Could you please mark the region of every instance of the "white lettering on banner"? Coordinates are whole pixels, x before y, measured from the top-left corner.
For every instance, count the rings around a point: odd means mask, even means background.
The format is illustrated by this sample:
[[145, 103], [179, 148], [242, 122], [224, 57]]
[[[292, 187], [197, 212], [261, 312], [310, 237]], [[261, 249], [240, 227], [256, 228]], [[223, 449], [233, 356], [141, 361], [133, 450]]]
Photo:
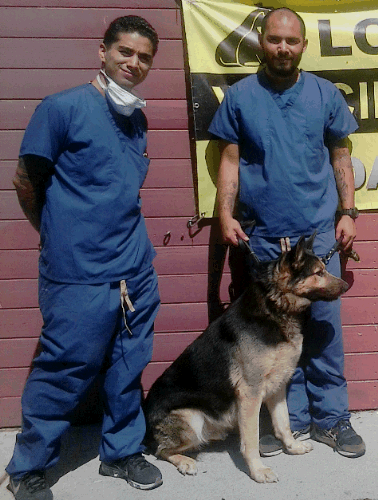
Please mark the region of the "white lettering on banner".
[[[341, 90], [345, 92], [345, 94], [353, 94], [353, 89], [347, 84], [339, 82], [340, 83], [335, 83], [335, 86]], [[352, 114], [354, 110], [354, 107], [350, 106], [348, 106]]]
[[[374, 119], [378, 119], [378, 82], [372, 82], [375, 84], [371, 86], [366, 82], [360, 80], [359, 85], [359, 94], [360, 116], [360, 120]], [[341, 90], [346, 94], [349, 95], [354, 93], [353, 89], [347, 84], [342, 82], [338, 82], [334, 85]], [[369, 113], [369, 101], [374, 101], [374, 108], [371, 110], [371, 115]], [[353, 113], [354, 107], [349, 106], [350, 111]], [[371, 116], [373, 114], [375, 116]]]
[[[364, 165], [361, 160], [355, 157], [352, 157], [352, 163], [354, 171], [355, 181], [355, 190], [360, 189], [364, 185], [366, 178], [366, 170]], [[365, 189], [372, 190], [377, 190], [378, 184], [378, 157], [376, 157]]]
[[376, 190], [378, 185], [378, 157], [376, 157], [374, 162], [373, 166], [367, 185], [367, 189], [370, 190]]
[[367, 82], [359, 82], [360, 90], [360, 116], [361, 120], [370, 118], [369, 117], [368, 104], [368, 89]]
[[356, 190], [361, 188], [364, 184], [366, 179], [366, 172], [365, 167], [361, 160], [357, 158], [353, 157], [351, 158], [354, 171], [355, 184], [355, 188]]

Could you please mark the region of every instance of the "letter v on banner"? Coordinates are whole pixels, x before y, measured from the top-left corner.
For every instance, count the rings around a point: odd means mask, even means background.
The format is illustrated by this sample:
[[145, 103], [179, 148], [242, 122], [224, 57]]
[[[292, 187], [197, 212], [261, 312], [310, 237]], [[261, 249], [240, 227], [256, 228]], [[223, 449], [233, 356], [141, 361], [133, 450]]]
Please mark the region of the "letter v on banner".
[[229, 87], [249, 74], [257, 72], [262, 63], [262, 55], [258, 40], [263, 18], [270, 9], [286, 6], [297, 11], [305, 21], [309, 43], [301, 63], [301, 68], [329, 80], [338, 87], [359, 124], [357, 132], [351, 135], [352, 157], [355, 172], [356, 204], [360, 210], [378, 209], [378, 71], [377, 66], [378, 44], [378, 11], [377, 4], [368, 0], [349, 1], [329, 0], [264, 0], [256, 6], [249, 0], [182, 0], [182, 5], [189, 62], [197, 157], [198, 201], [199, 212], [209, 217], [216, 215], [215, 199], [219, 156], [218, 143], [209, 136], [208, 129], [212, 118]]

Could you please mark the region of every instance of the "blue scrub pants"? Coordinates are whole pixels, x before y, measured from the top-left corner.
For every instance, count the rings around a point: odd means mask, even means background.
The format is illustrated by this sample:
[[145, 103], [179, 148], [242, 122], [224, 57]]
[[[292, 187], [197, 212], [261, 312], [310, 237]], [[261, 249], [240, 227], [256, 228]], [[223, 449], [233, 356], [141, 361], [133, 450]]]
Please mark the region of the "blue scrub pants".
[[52, 282], [40, 276], [39, 285], [39, 302], [44, 322], [40, 340], [43, 351], [34, 361], [34, 366], [25, 386], [22, 398], [22, 432], [18, 434], [13, 456], [6, 469], [8, 474], [18, 479], [28, 472], [47, 469], [55, 465], [59, 458], [61, 436], [70, 427], [70, 416], [106, 361], [108, 367], [104, 382], [104, 415], [100, 448], [100, 461], [112, 461], [142, 451], [141, 443], [145, 434], [145, 421], [141, 406], [141, 373], [151, 359], [153, 343], [153, 324], [160, 305], [156, 274], [152, 266], [126, 282], [129, 295], [136, 312], [126, 311], [126, 321], [131, 333], [126, 329], [121, 309], [120, 282], [90, 285], [65, 284]]
[[[293, 431], [303, 429], [313, 422], [323, 429], [330, 429], [341, 419], [349, 420], [347, 384], [343, 374], [344, 370], [344, 355], [340, 309], [341, 299], [331, 302], [320, 301], [313, 303], [309, 309], [309, 315], [304, 328], [303, 352], [298, 366], [288, 387], [287, 400], [290, 417], [290, 424]], [[235, 298], [239, 295], [245, 285], [246, 267], [253, 265], [238, 248], [230, 248], [230, 267], [233, 282], [235, 274]], [[266, 243], [264, 240], [251, 236], [250, 244], [260, 260], [276, 259], [280, 254], [279, 244]], [[315, 238], [314, 247], [315, 253], [321, 257], [327, 253], [335, 242], [333, 230], [331, 236], [326, 233]], [[335, 276], [340, 277], [341, 273], [339, 256], [336, 252], [328, 263], [327, 270]], [[240, 260], [245, 262], [240, 267]], [[244, 267], [244, 272], [240, 269]]]

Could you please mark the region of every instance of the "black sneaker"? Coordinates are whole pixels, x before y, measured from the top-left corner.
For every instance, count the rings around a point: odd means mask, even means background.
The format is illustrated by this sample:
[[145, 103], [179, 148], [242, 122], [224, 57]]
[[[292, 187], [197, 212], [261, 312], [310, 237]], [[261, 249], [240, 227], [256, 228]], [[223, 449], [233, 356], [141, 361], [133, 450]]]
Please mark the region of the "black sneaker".
[[294, 439], [301, 441], [303, 441], [311, 438], [311, 425], [309, 425], [301, 430], [293, 431], [292, 432]]
[[341, 455], [350, 458], [357, 458], [365, 454], [366, 448], [364, 441], [353, 429], [349, 421], [344, 420], [340, 420], [334, 427], [328, 430], [321, 428], [315, 424], [313, 424], [312, 435], [312, 439], [326, 444], [330, 446]]
[[277, 455], [283, 452], [283, 443], [279, 440], [272, 434], [266, 434], [261, 437], [259, 441], [259, 448], [260, 456], [265, 457], [269, 457]]
[[101, 475], [121, 478], [124, 479], [132, 486], [139, 489], [146, 490], [154, 489], [162, 484], [162, 476], [160, 470], [155, 466], [147, 461], [140, 452], [138, 453], [109, 463], [101, 462], [99, 472]]
[[[269, 457], [274, 456], [280, 454], [283, 450], [283, 443], [272, 434], [266, 434], [260, 438], [259, 443], [259, 449], [261, 457]], [[293, 437], [298, 440], [302, 441], [310, 438], [310, 433], [311, 427], [309, 424], [306, 428], [296, 431], [292, 431]]]
[[7, 489], [12, 492], [16, 500], [53, 500], [53, 495], [45, 480], [45, 475], [43, 471], [34, 471], [29, 473], [28, 473], [19, 480], [10, 477], [9, 483]]

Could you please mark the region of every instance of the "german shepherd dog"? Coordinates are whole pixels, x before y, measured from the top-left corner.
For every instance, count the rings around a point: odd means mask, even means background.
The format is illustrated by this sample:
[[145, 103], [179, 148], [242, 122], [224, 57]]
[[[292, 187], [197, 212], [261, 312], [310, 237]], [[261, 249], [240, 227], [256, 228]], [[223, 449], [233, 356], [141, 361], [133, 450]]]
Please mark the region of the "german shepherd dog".
[[194, 450], [211, 441], [225, 439], [229, 431], [239, 429], [241, 443], [241, 451], [247, 463], [251, 477], [259, 483], [278, 481], [275, 473], [261, 462], [259, 451], [259, 416], [261, 404], [265, 403], [271, 415], [274, 433], [283, 443], [286, 452], [290, 454], [303, 454], [311, 451], [312, 445], [307, 442], [296, 441], [291, 434], [286, 398], [286, 387], [295, 369], [302, 350], [304, 313], [313, 301], [333, 301], [348, 289], [348, 284], [328, 273], [322, 260], [313, 253], [312, 248], [315, 234], [306, 241], [303, 236], [294, 248], [280, 256], [279, 260], [261, 264], [251, 283], [240, 297], [192, 343], [154, 383], [147, 396], [144, 406], [147, 423], [146, 445], [155, 455], [174, 464], [182, 474], [197, 474], [196, 460], [181, 454], [186, 451]]

